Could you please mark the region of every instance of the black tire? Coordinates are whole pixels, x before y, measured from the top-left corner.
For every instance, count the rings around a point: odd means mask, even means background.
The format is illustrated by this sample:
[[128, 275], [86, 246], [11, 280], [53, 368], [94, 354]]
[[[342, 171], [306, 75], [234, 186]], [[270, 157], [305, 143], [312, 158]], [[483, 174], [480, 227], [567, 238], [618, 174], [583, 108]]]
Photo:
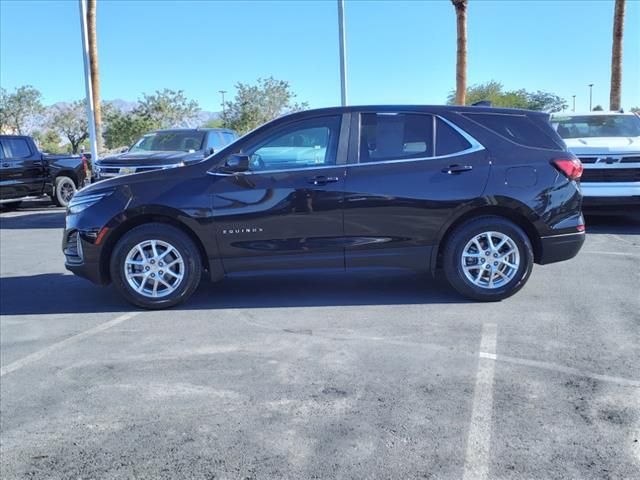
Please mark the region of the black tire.
[[0, 208], [3, 210], [7, 211], [11, 211], [17, 209], [22, 203], [22, 201], [17, 201], [13, 202], [8, 202], [0, 204]]
[[[54, 189], [52, 195], [52, 199], [55, 205], [66, 208], [77, 189], [75, 182], [69, 177], [61, 175], [55, 178]], [[71, 196], [69, 196], [69, 192], [72, 190]]]
[[[188, 235], [173, 226], [161, 223], [152, 223], [139, 226], [126, 233], [116, 244], [110, 259], [110, 273], [112, 281], [115, 287], [126, 300], [135, 305], [147, 309], [160, 309], [172, 307], [188, 299], [196, 290], [200, 282], [202, 271], [202, 261], [200, 253], [197, 247]], [[136, 291], [127, 281], [125, 261], [129, 253], [137, 245], [148, 240], [158, 240], [166, 243], [176, 249], [183, 261], [182, 279], [176, 286], [174, 291], [163, 297], [152, 298]]]
[[[445, 276], [452, 287], [462, 295], [468, 298], [479, 301], [499, 301], [513, 295], [523, 287], [531, 274], [534, 258], [532, 247], [529, 239], [525, 232], [514, 223], [502, 217], [496, 216], [485, 216], [470, 220], [456, 228], [449, 237], [444, 249], [442, 260]], [[494, 288], [489, 288], [474, 284], [465, 274], [462, 263], [462, 253], [469, 242], [477, 236], [485, 232], [497, 232], [510, 238], [518, 249], [519, 263], [509, 281], [502, 285]], [[471, 276], [478, 276], [480, 269], [471, 271]], [[478, 258], [477, 262], [484, 261], [482, 265], [486, 266], [484, 258]], [[492, 263], [494, 259], [487, 255], [488, 263]], [[475, 262], [471, 258], [469, 262]]]

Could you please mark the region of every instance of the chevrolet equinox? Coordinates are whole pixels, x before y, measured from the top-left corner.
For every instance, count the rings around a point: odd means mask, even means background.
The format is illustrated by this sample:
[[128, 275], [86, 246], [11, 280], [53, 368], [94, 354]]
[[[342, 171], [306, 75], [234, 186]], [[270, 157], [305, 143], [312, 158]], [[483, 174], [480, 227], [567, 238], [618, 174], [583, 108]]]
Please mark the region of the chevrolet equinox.
[[452, 287], [465, 297], [481, 301], [499, 301], [523, 288], [535, 263], [544, 264], [570, 259], [579, 252], [585, 237], [579, 181], [583, 166], [567, 149], [543, 112], [484, 107], [432, 106], [370, 106], [320, 109], [289, 114], [265, 124], [198, 163], [183, 168], [142, 173], [107, 180], [79, 190], [67, 209], [63, 246], [67, 269], [98, 284], [112, 284], [129, 302], [144, 308], [168, 308], [193, 295], [204, 273], [211, 281], [239, 273], [403, 268], [426, 272], [442, 271]]

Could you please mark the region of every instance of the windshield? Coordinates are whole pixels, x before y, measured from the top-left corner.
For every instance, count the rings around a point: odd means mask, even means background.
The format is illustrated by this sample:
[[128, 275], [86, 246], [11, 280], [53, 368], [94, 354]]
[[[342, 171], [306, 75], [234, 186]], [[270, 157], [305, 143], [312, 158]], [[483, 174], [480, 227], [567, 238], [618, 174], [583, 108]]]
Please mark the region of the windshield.
[[640, 136], [640, 117], [633, 115], [582, 115], [580, 116], [559, 116], [553, 117], [551, 121], [558, 133], [563, 138], [615, 137], [633, 137]]
[[203, 149], [204, 132], [196, 131], [177, 131], [175, 132], [156, 132], [145, 135], [131, 147], [130, 152], [143, 151], [194, 151]]

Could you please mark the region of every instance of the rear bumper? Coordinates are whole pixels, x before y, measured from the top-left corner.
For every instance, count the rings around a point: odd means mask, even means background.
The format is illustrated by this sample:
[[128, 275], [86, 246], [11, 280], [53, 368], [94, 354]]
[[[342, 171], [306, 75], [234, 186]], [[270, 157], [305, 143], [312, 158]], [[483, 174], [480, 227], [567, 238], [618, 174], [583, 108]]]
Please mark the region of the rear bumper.
[[584, 243], [585, 239], [585, 232], [571, 233], [551, 236], [541, 237], [541, 254], [538, 263], [542, 265], [571, 259], [576, 256]]

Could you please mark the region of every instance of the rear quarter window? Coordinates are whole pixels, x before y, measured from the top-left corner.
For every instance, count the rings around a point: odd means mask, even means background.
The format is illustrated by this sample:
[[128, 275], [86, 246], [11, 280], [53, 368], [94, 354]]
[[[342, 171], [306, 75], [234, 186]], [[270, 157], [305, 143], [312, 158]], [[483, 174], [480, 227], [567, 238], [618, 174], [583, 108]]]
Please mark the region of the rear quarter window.
[[524, 146], [548, 149], [558, 149], [559, 147], [551, 137], [524, 115], [497, 114], [485, 113], [465, 113], [464, 116], [478, 123], [499, 135], [513, 142]]
[[454, 154], [471, 148], [471, 144], [453, 128], [438, 117], [436, 127], [436, 156], [440, 156]]

